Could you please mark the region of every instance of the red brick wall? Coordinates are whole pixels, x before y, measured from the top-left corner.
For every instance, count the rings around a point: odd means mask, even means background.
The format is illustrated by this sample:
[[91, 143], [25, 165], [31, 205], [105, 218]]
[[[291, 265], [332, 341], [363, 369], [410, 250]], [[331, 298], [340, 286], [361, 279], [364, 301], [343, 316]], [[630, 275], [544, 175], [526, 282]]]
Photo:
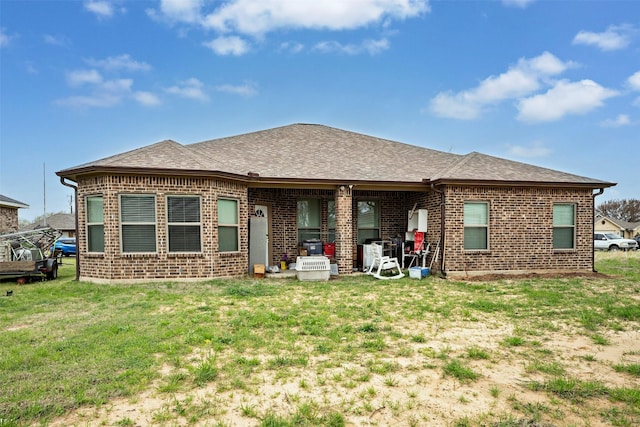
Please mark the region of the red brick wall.
[[[327, 232], [327, 202], [336, 200], [337, 190], [269, 189], [248, 188], [242, 184], [204, 178], [128, 176], [106, 176], [82, 179], [79, 183], [79, 223], [78, 238], [82, 279], [118, 281], [161, 279], [195, 279], [245, 275], [248, 267], [248, 219], [256, 204], [268, 205], [270, 218], [270, 262], [276, 265], [284, 252], [292, 259], [297, 255], [297, 199], [317, 197], [323, 201], [322, 231]], [[449, 187], [444, 188], [445, 204], [445, 247], [441, 249], [438, 261], [444, 260], [446, 273], [453, 275], [470, 273], [568, 271], [591, 271], [593, 198], [591, 190], [562, 190], [541, 188]], [[408, 211], [415, 205], [417, 209], [427, 209], [429, 214], [427, 238], [432, 251], [428, 264], [441, 237], [441, 195], [437, 192], [358, 191], [355, 187], [350, 196], [341, 200], [351, 204], [351, 219], [342, 223], [351, 226], [351, 247], [336, 248], [341, 273], [348, 273], [355, 257], [354, 249], [357, 244], [357, 201], [376, 200], [381, 206], [380, 227], [382, 238], [389, 239], [406, 231]], [[156, 196], [158, 246], [156, 254], [121, 254], [120, 247], [119, 194], [150, 193]], [[166, 244], [166, 195], [197, 195], [201, 197], [202, 226], [202, 254], [168, 254]], [[472, 200], [490, 202], [489, 247], [488, 251], [464, 251], [463, 204]], [[217, 200], [220, 196], [238, 199], [240, 210], [240, 249], [238, 253], [218, 254]], [[577, 203], [576, 250], [554, 250], [552, 246], [552, 203]], [[105, 250], [103, 254], [88, 254], [86, 250], [85, 196], [99, 194], [104, 196]], [[337, 215], [349, 215], [349, 209], [337, 209]], [[433, 265], [436, 271], [440, 262]]]
[[[238, 276], [246, 273], [248, 264], [247, 201], [247, 190], [245, 186], [238, 183], [199, 178], [134, 176], [105, 176], [82, 179], [78, 184], [78, 210], [79, 220], [78, 241], [80, 256], [81, 279], [98, 281], [120, 281], [159, 279], [181, 279]], [[152, 194], [156, 195], [156, 212], [157, 254], [121, 254], [120, 244], [119, 194]], [[169, 254], [167, 250], [166, 195], [197, 195], [201, 197], [202, 245], [202, 252], [198, 254]], [[220, 196], [239, 200], [240, 222], [240, 231], [239, 252], [218, 254], [217, 213], [217, 200]], [[103, 254], [88, 254], [86, 248], [86, 227], [85, 196], [102, 195], [104, 203], [105, 249]]]
[[[471, 272], [480, 273], [519, 272], [585, 272], [592, 270], [592, 226], [593, 204], [592, 191], [588, 189], [583, 190], [510, 187], [501, 188], [489, 187], [455, 187], [451, 186], [446, 189], [446, 231], [445, 272], [454, 275], [463, 275]], [[485, 201], [489, 203], [489, 251], [464, 251], [463, 206], [465, 201]], [[553, 250], [553, 203], [576, 203], [576, 250]]]

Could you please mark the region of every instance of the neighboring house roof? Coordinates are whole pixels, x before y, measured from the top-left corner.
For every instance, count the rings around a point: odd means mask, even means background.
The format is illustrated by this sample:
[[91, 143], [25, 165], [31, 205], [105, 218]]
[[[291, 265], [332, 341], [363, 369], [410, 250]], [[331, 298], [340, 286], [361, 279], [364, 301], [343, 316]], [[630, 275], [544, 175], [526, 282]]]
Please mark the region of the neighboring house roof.
[[[57, 213], [46, 217], [46, 226], [62, 231], [71, 231], [76, 229], [75, 220], [75, 214]], [[42, 221], [38, 221], [30, 224], [25, 227], [24, 226], [24, 230], [32, 230], [44, 227], [43, 226]]]
[[17, 208], [29, 208], [29, 205], [28, 205], [24, 203], [8, 197], [0, 194], [0, 206], [19, 209]]
[[604, 220], [608, 221], [614, 224], [624, 230], [632, 231], [640, 227], [640, 222], [629, 222], [616, 219], [605, 216], [598, 215], [594, 220], [594, 224]]
[[185, 145], [172, 141], [165, 141], [58, 172], [59, 176], [75, 179], [80, 175], [113, 171], [137, 173], [164, 172], [179, 170], [184, 174], [203, 174], [222, 175], [254, 182], [299, 181], [358, 182], [420, 184], [431, 182], [465, 182], [470, 181], [551, 184], [562, 184], [597, 188], [613, 186], [615, 183], [588, 178], [477, 153], [458, 155], [365, 135], [321, 125], [296, 124], [277, 128]]

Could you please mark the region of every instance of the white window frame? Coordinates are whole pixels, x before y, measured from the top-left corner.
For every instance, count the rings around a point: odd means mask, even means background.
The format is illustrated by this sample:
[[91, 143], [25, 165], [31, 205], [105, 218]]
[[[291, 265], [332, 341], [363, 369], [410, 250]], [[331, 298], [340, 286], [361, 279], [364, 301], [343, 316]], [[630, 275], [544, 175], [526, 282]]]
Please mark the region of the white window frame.
[[[218, 214], [218, 249], [219, 253], [234, 253], [240, 251], [240, 200], [230, 197], [219, 197], [218, 200], [217, 212]], [[220, 222], [220, 201], [230, 201], [235, 202], [236, 206], [236, 217], [237, 223], [233, 224], [229, 224]], [[236, 232], [236, 237], [237, 249], [228, 251], [226, 250], [221, 250], [221, 246], [220, 231], [221, 228], [235, 228]]]
[[[86, 222], [85, 227], [86, 247], [88, 253], [104, 253], [104, 246], [105, 242], [104, 233], [104, 196], [101, 194], [97, 194], [93, 195], [89, 195], [85, 197], [85, 214]], [[91, 218], [89, 204], [90, 199], [97, 199], [99, 198], [102, 202], [102, 211], [101, 213], [102, 221], [98, 222], [90, 222]], [[91, 230], [97, 227], [102, 227], [102, 250], [98, 251], [92, 251], [92, 241], [91, 239], [92, 235]]]
[[[197, 195], [167, 195], [165, 200], [166, 202], [166, 217], [167, 253], [202, 253], [202, 204], [201, 197]], [[198, 227], [198, 250], [171, 250], [171, 227]], [[198, 220], [196, 221], [175, 222], [171, 222], [170, 199], [194, 199], [198, 201], [198, 210], [197, 214]]]
[[[157, 241], [158, 237], [157, 212], [157, 198], [155, 194], [151, 193], [128, 193], [119, 195], [119, 209], [120, 231], [120, 249], [122, 254], [157, 254], [158, 243]], [[124, 237], [125, 233], [124, 229], [128, 226], [150, 226], [151, 224], [154, 228], [154, 251], [125, 251], [124, 244]], [[123, 203], [123, 198], [128, 198], [131, 197], [146, 197], [153, 198], [153, 205], [154, 207], [153, 214], [154, 221], [123, 221], [123, 211], [122, 207]]]
[[[560, 202], [552, 204], [552, 220], [553, 224], [552, 231], [552, 244], [554, 250], [572, 250], [576, 249], [576, 231], [577, 209], [577, 204], [569, 202]], [[556, 237], [555, 239], [556, 230], [561, 230], [572, 229], [572, 243], [571, 247], [556, 247]], [[555, 208], [561, 206], [571, 206], [573, 211], [572, 214], [572, 224], [566, 224], [560, 223], [556, 224], [556, 222], [561, 220], [556, 218]]]
[[[465, 251], [488, 251], [490, 247], [490, 230], [489, 226], [490, 222], [490, 204], [486, 201], [482, 201], [468, 200], [463, 202], [463, 247]], [[467, 205], [484, 205], [486, 210], [486, 223], [471, 223], [467, 224], [467, 218], [464, 211]], [[481, 248], [467, 248], [466, 230], [484, 230], [486, 243], [485, 247]]]

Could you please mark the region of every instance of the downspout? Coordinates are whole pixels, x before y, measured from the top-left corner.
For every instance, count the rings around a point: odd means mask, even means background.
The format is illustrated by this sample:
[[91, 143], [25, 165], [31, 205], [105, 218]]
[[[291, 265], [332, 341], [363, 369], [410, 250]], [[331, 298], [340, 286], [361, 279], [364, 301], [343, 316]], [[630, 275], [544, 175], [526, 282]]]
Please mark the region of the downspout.
[[[598, 192], [593, 194], [592, 196], [593, 200], [592, 219], [591, 223], [592, 225], [592, 236], [594, 232], [595, 234], [595, 198], [600, 195], [604, 193], [604, 188], [600, 188]], [[592, 241], [591, 262], [592, 260], [592, 271], [597, 274], [597, 270], [595, 268], [595, 249]]]
[[76, 240], [76, 254], [75, 258], [76, 268], [76, 273], [75, 280], [79, 282], [80, 274], [80, 239], [78, 239], [79, 226], [78, 211], [78, 197], [77, 199], [78, 191], [78, 186], [65, 182], [66, 177], [60, 177], [60, 181], [62, 185], [72, 188], [74, 190], [75, 212], [75, 218]]
[[441, 228], [440, 233], [440, 242], [439, 244], [440, 248], [440, 252], [439, 267], [442, 277], [446, 278], [445, 265], [445, 196], [443, 190], [436, 189], [434, 184], [432, 182], [431, 186], [431, 190], [439, 194], [441, 198], [440, 207], [440, 211], [441, 217], [440, 224]]

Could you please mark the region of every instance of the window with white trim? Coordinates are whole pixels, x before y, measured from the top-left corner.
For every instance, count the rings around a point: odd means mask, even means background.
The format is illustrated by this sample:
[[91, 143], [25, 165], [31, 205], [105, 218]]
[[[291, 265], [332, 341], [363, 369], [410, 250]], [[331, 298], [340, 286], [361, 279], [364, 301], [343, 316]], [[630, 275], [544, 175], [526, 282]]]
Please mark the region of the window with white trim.
[[464, 250], [488, 250], [488, 223], [489, 206], [487, 202], [464, 202]]
[[553, 205], [553, 249], [575, 249], [575, 226], [576, 222], [575, 213], [575, 204], [567, 203], [559, 203]]
[[239, 205], [238, 200], [230, 199], [218, 199], [218, 246], [219, 252], [235, 252], [239, 251]]
[[122, 253], [149, 253], [156, 252], [156, 214], [155, 195], [145, 194], [140, 194], [136, 195], [120, 195], [121, 243]]
[[87, 247], [88, 252], [100, 253], [104, 253], [104, 231], [103, 196], [99, 195], [89, 196], [85, 197], [86, 213], [86, 225]]
[[167, 196], [167, 216], [168, 252], [201, 252], [201, 220], [200, 197], [196, 196]]

